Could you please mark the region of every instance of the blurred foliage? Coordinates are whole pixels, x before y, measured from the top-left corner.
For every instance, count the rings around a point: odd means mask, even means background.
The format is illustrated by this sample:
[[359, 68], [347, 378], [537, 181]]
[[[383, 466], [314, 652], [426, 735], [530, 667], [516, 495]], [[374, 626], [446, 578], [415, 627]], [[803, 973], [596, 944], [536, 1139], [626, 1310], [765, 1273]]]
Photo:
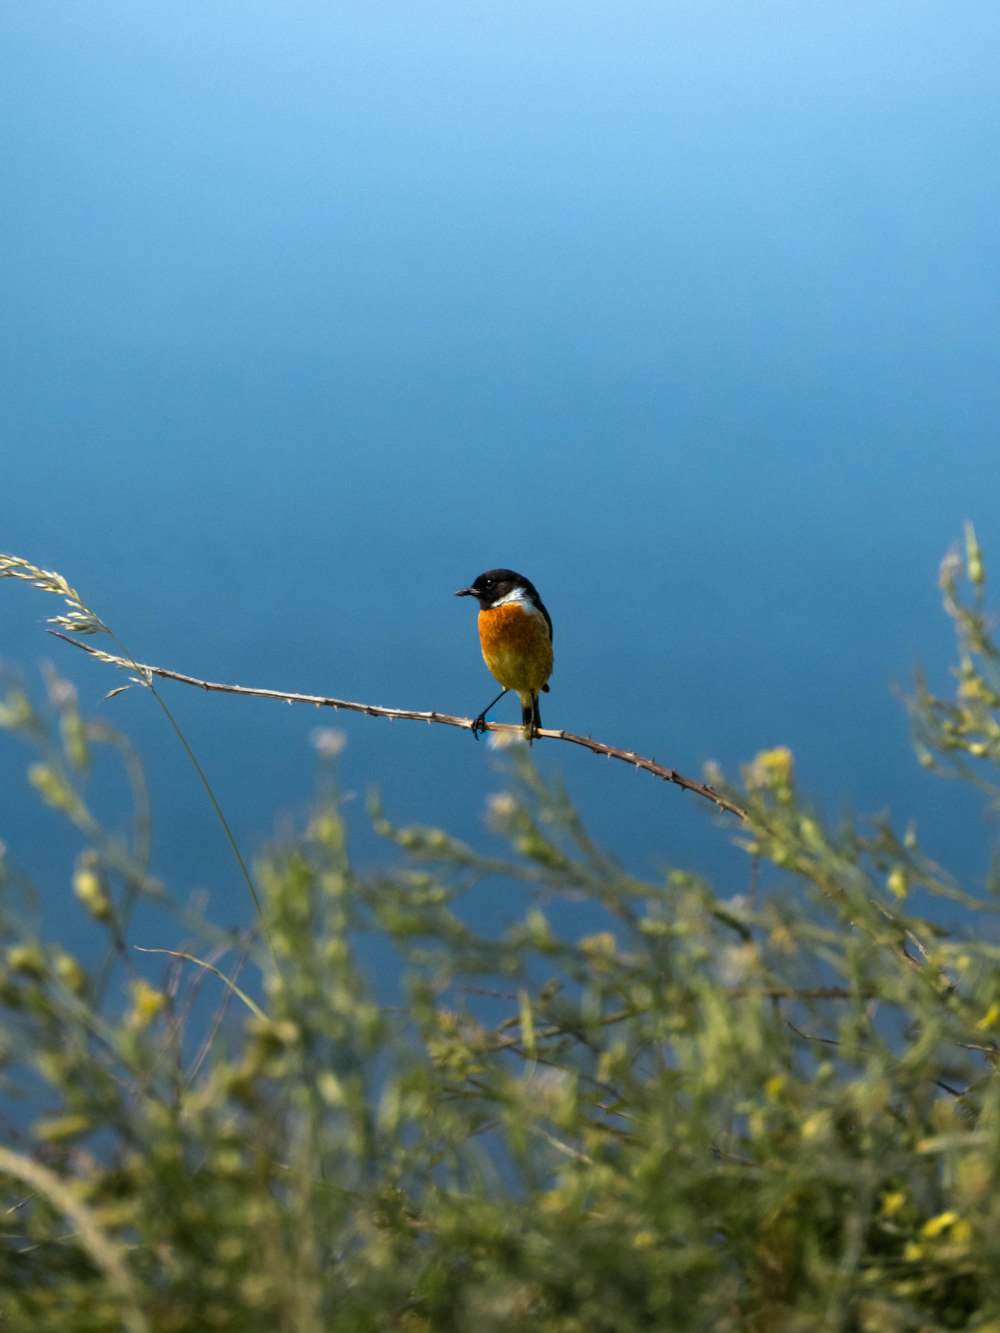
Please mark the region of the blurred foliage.
[[[262, 856], [255, 877], [267, 922], [238, 937], [178, 911], [163, 955], [136, 952], [128, 937], [137, 901], [170, 902], [148, 871], [148, 814], [140, 770], [128, 743], [106, 724], [83, 719], [72, 687], [50, 672], [46, 711], [11, 684], [0, 701], [0, 723], [36, 749], [28, 778], [41, 799], [77, 827], [84, 844], [65, 888], [107, 937], [107, 958], [93, 969], [33, 931], [16, 874], [0, 855], [0, 1093], [11, 1107], [1, 1154], [0, 1327], [78, 1330], [550, 1330], [560, 1333], [643, 1330], [1000, 1330], [1000, 1129], [997, 880], [963, 886], [923, 855], [913, 829], [897, 830], [886, 817], [829, 829], [799, 796], [790, 752], [763, 752], [743, 774], [748, 892], [733, 899], [681, 869], [642, 884], [591, 843], [563, 792], [541, 781], [523, 746], [511, 749], [509, 788], [491, 799], [488, 819], [506, 850], [489, 857], [440, 829], [394, 827], [374, 800], [370, 815], [390, 846], [384, 871], [361, 874], [351, 865], [342, 810], [331, 779], [301, 833]], [[1000, 659], [985, 613], [982, 560], [970, 531], [965, 560], [949, 557], [941, 575], [960, 650], [955, 699], [938, 698], [921, 678], [911, 702], [920, 760], [995, 805], [1000, 739]], [[137, 807], [133, 836], [104, 832], [87, 799], [95, 747], [122, 755]], [[604, 922], [581, 938], [561, 938], [548, 918], [559, 895], [584, 896]], [[492, 935], [477, 934], [472, 904], [481, 893], [508, 893], [514, 924]], [[320, 745], [332, 774], [338, 744]]]

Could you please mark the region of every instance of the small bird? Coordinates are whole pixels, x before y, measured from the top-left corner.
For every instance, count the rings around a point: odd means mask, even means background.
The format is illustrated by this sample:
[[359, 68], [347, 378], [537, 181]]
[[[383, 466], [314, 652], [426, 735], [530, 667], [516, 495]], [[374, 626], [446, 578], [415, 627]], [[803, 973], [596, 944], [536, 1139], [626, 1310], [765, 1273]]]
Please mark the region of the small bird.
[[474, 596], [479, 602], [478, 626], [483, 657], [489, 670], [504, 689], [473, 722], [473, 733], [476, 737], [486, 730], [486, 714], [510, 690], [516, 691], [522, 704], [522, 722], [530, 743], [541, 727], [538, 694], [549, 689], [548, 680], [553, 668], [552, 621], [534, 585], [525, 577], [509, 569], [492, 569], [480, 575], [471, 586], [457, 590], [455, 596]]

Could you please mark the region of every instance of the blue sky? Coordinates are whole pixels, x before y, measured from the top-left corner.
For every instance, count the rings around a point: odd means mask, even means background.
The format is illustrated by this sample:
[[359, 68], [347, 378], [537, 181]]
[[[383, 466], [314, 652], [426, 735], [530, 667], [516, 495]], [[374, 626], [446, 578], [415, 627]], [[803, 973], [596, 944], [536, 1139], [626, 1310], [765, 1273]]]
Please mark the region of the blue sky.
[[[65, 572], [140, 657], [207, 676], [472, 715], [492, 696], [468, 606], [450, 593], [493, 564], [519, 567], [538, 583], [556, 623], [556, 670], [544, 720], [642, 750], [695, 775], [713, 757], [732, 770], [766, 745], [791, 744], [805, 785], [827, 807], [921, 812], [945, 851], [958, 846], [948, 797], [916, 774], [892, 688], [921, 656], [943, 681], [950, 631], [937, 606], [936, 563], [972, 518], [989, 554], [999, 552], [1000, 16], [994, 4], [500, 4], [8, 3], [0, 14], [0, 251], [0, 426], [5, 444], [1, 547]], [[30, 678], [42, 654], [75, 676], [85, 701], [134, 731], [153, 773], [160, 865], [178, 890], [209, 884], [223, 914], [242, 910], [223, 844], [162, 722], [140, 697], [100, 704], [107, 677], [41, 639], [42, 598], [0, 587], [0, 655]], [[171, 696], [242, 834], [252, 842], [309, 801], [316, 766], [306, 737], [316, 719], [272, 706]], [[497, 778], [488, 752], [457, 733], [344, 718], [348, 785], [382, 784], [392, 813], [474, 833]], [[538, 746], [542, 767], [561, 772], [599, 837], [639, 870], [676, 862], [730, 874], [724, 836], [686, 797], [584, 755]], [[20, 799], [2, 836], [26, 864], [40, 856], [30, 804]], [[0, 737], [0, 781], [15, 786], [25, 755]]]

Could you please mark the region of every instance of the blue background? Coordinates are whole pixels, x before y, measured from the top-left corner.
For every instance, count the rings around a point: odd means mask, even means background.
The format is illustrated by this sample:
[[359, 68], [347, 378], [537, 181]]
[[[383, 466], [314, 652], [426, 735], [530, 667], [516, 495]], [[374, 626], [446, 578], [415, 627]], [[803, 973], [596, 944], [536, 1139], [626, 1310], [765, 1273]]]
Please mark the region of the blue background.
[[[543, 720], [648, 753], [696, 777], [710, 758], [731, 772], [765, 746], [791, 745], [804, 788], [833, 816], [847, 808], [919, 815], [931, 849], [974, 875], [986, 864], [985, 826], [959, 818], [953, 792], [918, 772], [892, 688], [921, 656], [940, 685], [952, 645], [935, 584], [938, 561], [969, 518], [999, 560], [1000, 13], [994, 3], [655, 3], [353, 4], [6, 2], [0, 10], [0, 357], [3, 454], [0, 547], [64, 573], [139, 659], [222, 680], [473, 715], [495, 692], [478, 654], [472, 606], [451, 594], [493, 564], [523, 569], [538, 585], [555, 620], [556, 669]], [[456, 731], [168, 690], [167, 695], [248, 851], [302, 815], [316, 787], [315, 725], [344, 728], [343, 782], [359, 794], [376, 781], [392, 818], [431, 822], [485, 844], [484, 801], [501, 785], [490, 750]], [[0, 585], [0, 655], [32, 682], [43, 654], [78, 681], [82, 702], [134, 734], [153, 781], [156, 869], [180, 897], [205, 887], [221, 920], [247, 920], [246, 895], [205, 797], [154, 704], [138, 691], [100, 703], [117, 678], [42, 637], [55, 599]], [[747, 870], [705, 805], [638, 773], [559, 745], [535, 747], [543, 770], [562, 773], [595, 836], [639, 873], [692, 865], [739, 893]], [[25, 748], [0, 734], [1, 829], [11, 863], [33, 871], [59, 928], [75, 930], [67, 876], [76, 844], [24, 789]], [[351, 822], [362, 863], [383, 857], [358, 806]]]

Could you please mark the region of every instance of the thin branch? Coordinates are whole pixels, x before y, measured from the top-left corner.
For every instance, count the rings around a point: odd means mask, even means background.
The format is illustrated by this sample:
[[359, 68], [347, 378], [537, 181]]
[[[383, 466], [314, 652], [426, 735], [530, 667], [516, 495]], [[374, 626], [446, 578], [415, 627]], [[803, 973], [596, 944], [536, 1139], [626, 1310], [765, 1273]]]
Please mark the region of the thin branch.
[[97, 1211], [80, 1197], [72, 1184], [47, 1166], [24, 1154], [18, 1154], [0, 1144], [0, 1171], [21, 1182], [42, 1196], [74, 1225], [76, 1239], [94, 1264], [102, 1270], [108, 1286], [122, 1302], [121, 1325], [133, 1333], [148, 1333], [150, 1326], [141, 1308], [141, 1301], [137, 1283], [122, 1258], [123, 1246], [117, 1245], [103, 1230]]
[[[153, 676], [193, 686], [206, 691], [280, 700], [291, 704], [300, 703], [398, 720], [419, 721], [473, 730], [474, 720], [433, 711], [395, 709], [334, 698], [212, 682], [163, 668], [134, 662], [106, 652], [51, 629], [53, 635], [103, 662], [139, 673], [145, 680], [137, 682], [147, 684]], [[541, 738], [562, 741], [581, 746], [596, 754], [619, 760], [700, 796], [741, 819], [746, 819], [746, 811], [710, 786], [686, 777], [675, 770], [632, 752], [599, 742], [589, 737], [560, 730], [542, 729], [535, 734]], [[500, 733], [523, 734], [523, 728], [513, 725], [488, 722], [486, 729]]]
[[[807, 1033], [797, 1027], [791, 1021], [786, 1018], [785, 1023], [796, 1035], [804, 1040], [830, 1046], [839, 1047], [844, 1044], [842, 1040], [819, 1036]], [[960, 1090], [937, 1078], [933, 1078], [931, 1082], [955, 1098], [963, 1098], [970, 1089]], [[968, 1047], [966, 1043], [956, 1042], [957, 1046], [969, 1049], [981, 1049], [983, 1048]]]

